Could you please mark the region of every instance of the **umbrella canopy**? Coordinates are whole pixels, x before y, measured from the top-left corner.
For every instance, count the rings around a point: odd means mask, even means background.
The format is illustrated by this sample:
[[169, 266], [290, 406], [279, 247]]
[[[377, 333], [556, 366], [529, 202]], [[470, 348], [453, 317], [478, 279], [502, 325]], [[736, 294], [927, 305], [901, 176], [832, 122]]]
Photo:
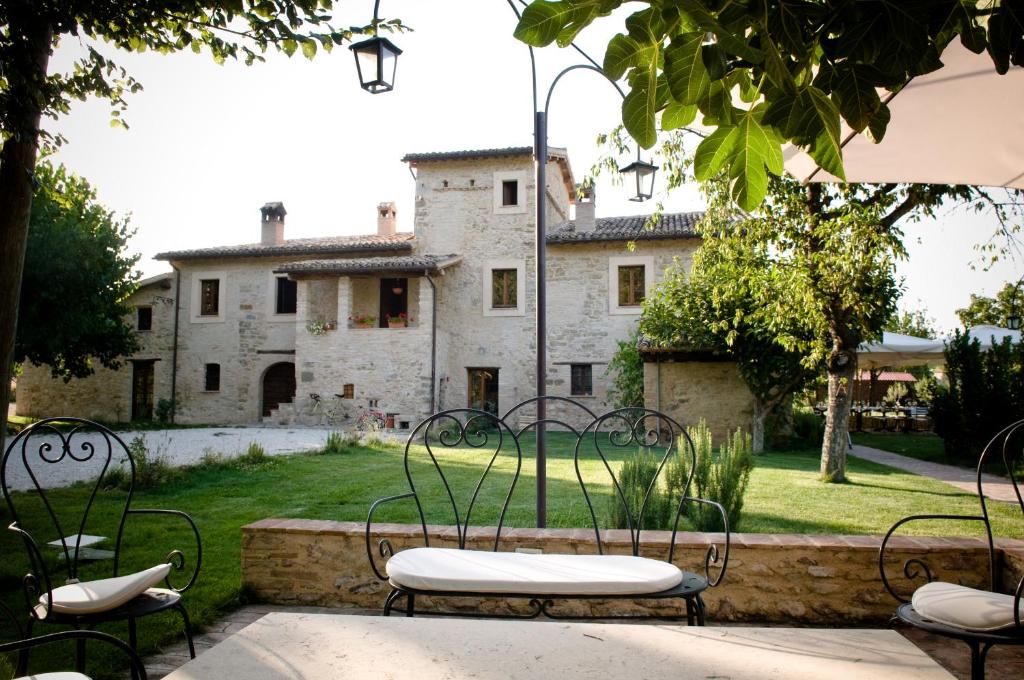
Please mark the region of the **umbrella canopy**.
[[1009, 337], [1012, 344], [1016, 344], [1021, 342], [1021, 331], [1009, 329], [991, 325], [978, 325], [967, 330], [967, 335], [972, 339], [977, 339], [981, 344], [983, 350], [991, 348], [993, 344], [1000, 344], [1005, 338]]
[[944, 342], [940, 340], [932, 340], [885, 331], [880, 342], [861, 344], [858, 348], [858, 365], [863, 368], [876, 368], [882, 366], [902, 366], [932, 364], [937, 365], [944, 363]]
[[[891, 121], [881, 142], [875, 145], [863, 134], [855, 134], [843, 123], [843, 161], [847, 181], [873, 183], [893, 182], [908, 183], [962, 184], [1024, 188], [1024, 68], [1012, 66], [1006, 75], [998, 75], [988, 54], [975, 55], [955, 41], [942, 54], [943, 68], [914, 79], [898, 93], [880, 92], [883, 99], [890, 96]], [[800, 181], [835, 182], [837, 178], [821, 169], [806, 153], [791, 145], [784, 152], [787, 171]]]

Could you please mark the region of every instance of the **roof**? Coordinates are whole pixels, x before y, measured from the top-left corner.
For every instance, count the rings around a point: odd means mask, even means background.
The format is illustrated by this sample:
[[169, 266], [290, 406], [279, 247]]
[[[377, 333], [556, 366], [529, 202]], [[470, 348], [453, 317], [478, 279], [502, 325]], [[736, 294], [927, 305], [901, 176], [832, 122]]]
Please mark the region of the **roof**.
[[392, 273], [436, 273], [461, 261], [461, 255], [451, 254], [447, 255], [422, 255], [323, 260], [312, 260], [285, 264], [275, 269], [275, 273], [281, 273], [293, 275], [304, 275], [319, 274], [338, 275]]
[[[487, 149], [446, 151], [437, 152], [408, 153], [400, 160], [415, 165], [422, 163], [496, 158], [525, 156], [534, 157], [534, 146], [522, 146]], [[563, 170], [563, 180], [570, 202], [574, 203], [576, 199], [574, 180], [566, 149], [548, 146], [548, 160], [555, 160]]]
[[243, 257], [263, 257], [287, 255], [330, 255], [361, 252], [386, 251], [408, 251], [413, 249], [414, 237], [413, 233], [400, 233], [392, 235], [368, 235], [291, 239], [279, 244], [263, 244], [259, 243], [167, 252], [157, 254], [154, 259], [163, 260], [186, 260]]
[[595, 228], [591, 231], [576, 231], [576, 220], [561, 222], [547, 237], [548, 244], [560, 244], [607, 241], [650, 240], [688, 238], [697, 238], [696, 225], [704, 216], [704, 212], [691, 212], [687, 213], [664, 213], [652, 229], [644, 228], [649, 215], [600, 218], [595, 219]]
[[136, 285], [136, 290], [153, 285], [159, 285], [160, 287], [165, 289], [170, 288], [170, 282], [173, 276], [173, 272], [167, 272], [156, 275], [140, 280]]

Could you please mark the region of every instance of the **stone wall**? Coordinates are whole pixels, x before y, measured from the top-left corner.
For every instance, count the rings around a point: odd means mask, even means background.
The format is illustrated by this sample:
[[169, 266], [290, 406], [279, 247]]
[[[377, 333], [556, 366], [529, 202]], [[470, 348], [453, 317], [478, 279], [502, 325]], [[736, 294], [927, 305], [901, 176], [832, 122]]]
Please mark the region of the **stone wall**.
[[[96, 362], [94, 375], [66, 382], [60, 378], [52, 378], [50, 366], [26, 363], [17, 383], [16, 414], [38, 418], [57, 416], [72, 416], [114, 422], [131, 420], [132, 400], [133, 360], [154, 360], [154, 407], [159, 399], [170, 397], [174, 319], [174, 278], [169, 276], [138, 289], [128, 300], [128, 305], [133, 307], [148, 306], [152, 308], [152, 323], [150, 331], [137, 331], [140, 350], [131, 357], [123, 361], [119, 369], [108, 369]], [[127, 319], [132, 328], [136, 326], [136, 314]]]
[[[882, 586], [877, 567], [878, 536], [824, 536], [733, 534], [728, 570], [721, 585], [707, 592], [708, 617], [715, 621], [857, 626], [885, 624], [897, 605]], [[269, 518], [242, 528], [242, 585], [259, 598], [271, 602], [329, 606], [352, 605], [380, 609], [387, 593], [386, 584], [374, 578], [367, 561], [363, 523]], [[942, 579], [984, 588], [987, 581], [987, 547], [980, 539], [897, 538], [891, 556], [892, 574], [911, 556], [923, 556]], [[503, 531], [501, 549], [536, 548], [548, 553], [596, 554], [593, 531], [584, 529], [507, 529]], [[664, 602], [562, 602], [555, 611], [609, 615], [651, 610], [667, 613]], [[675, 563], [685, 570], [700, 571], [710, 540], [721, 540], [720, 536], [684, 533], [678, 535]], [[373, 539], [388, 538], [397, 550], [422, 545], [421, 529], [417, 525], [375, 524]], [[483, 601], [453, 600], [435, 603], [424, 597], [418, 606], [484, 610], [488, 612], [522, 611], [523, 603], [500, 600]], [[669, 532], [644, 532], [642, 555], [663, 560], [667, 555]], [[494, 528], [470, 528], [466, 544], [476, 549], [491, 549]], [[605, 534], [607, 553], [629, 553], [629, 536], [627, 531], [610, 531]], [[456, 547], [454, 527], [428, 527], [433, 547]], [[1004, 544], [1019, 559], [1024, 553], [1024, 541], [1008, 541]]]
[[687, 427], [694, 425], [702, 418], [706, 420], [716, 445], [738, 427], [751, 432], [754, 409], [753, 395], [740, 376], [735, 362], [709, 362], [699, 361], [661, 362], [646, 360], [644, 366], [644, 390], [646, 406], [663, 412]]

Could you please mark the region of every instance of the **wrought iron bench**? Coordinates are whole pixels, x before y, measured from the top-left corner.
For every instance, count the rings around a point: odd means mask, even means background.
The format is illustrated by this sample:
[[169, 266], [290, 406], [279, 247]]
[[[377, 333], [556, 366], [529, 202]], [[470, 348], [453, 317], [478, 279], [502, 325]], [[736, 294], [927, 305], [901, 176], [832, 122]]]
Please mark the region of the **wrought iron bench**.
[[[501, 417], [470, 408], [439, 412], [420, 423], [411, 433], [405, 446], [404, 467], [410, 491], [377, 500], [369, 510], [365, 534], [367, 554], [373, 573], [391, 587], [383, 607], [386, 616], [403, 597], [407, 617], [415, 614], [417, 595], [435, 598], [496, 598], [528, 601], [531, 609], [515, 618], [637, 618], [642, 616], [565, 616], [552, 609], [559, 600], [677, 600], [685, 603], [685, 613], [643, 616], [703, 625], [706, 616], [702, 592], [721, 583], [728, 565], [729, 547], [728, 519], [720, 504], [689, 496], [696, 458], [693, 444], [682, 427], [666, 415], [647, 409], [621, 409], [598, 416], [579, 403], [562, 397], [543, 397], [557, 414], [542, 421], [571, 434], [572, 460], [586, 513], [595, 533], [597, 554], [576, 556], [502, 551], [502, 532], [523, 466], [522, 435], [539, 424], [536, 420], [518, 429], [512, 427], [539, 399], [522, 402]], [[683, 571], [673, 564], [680, 521], [690, 504], [707, 504], [722, 514], [724, 549], [712, 542], [704, 554], [704, 575]], [[663, 561], [640, 556], [642, 533], [648, 526], [668, 463], [681, 455], [686, 462], [687, 478], [666, 513], [672, 535]], [[424, 546], [396, 552], [388, 539], [380, 539], [375, 549], [386, 562], [382, 572], [377, 563], [372, 535], [374, 517], [381, 505], [412, 500], [421, 526]], [[595, 481], [589, 478], [595, 467], [610, 479], [610, 505], [620, 505], [630, 540], [629, 555], [609, 554], [607, 530], [602, 528], [595, 505]], [[630, 493], [631, 486], [622, 484], [608, 457], [611, 453], [626, 453], [639, 449], [652, 451], [657, 470], [642, 496]], [[491, 550], [471, 550], [466, 545], [472, 519], [484, 512], [479, 506], [487, 496], [500, 498], [499, 506], [490, 510], [496, 524]], [[431, 547], [427, 518], [440, 502], [445, 524], [455, 524], [455, 548]], [[456, 490], [458, 458], [486, 452], [483, 472], [466, 485], [467, 503]], [[431, 615], [482, 616], [479, 612], [430, 611]], [[590, 421], [584, 429], [574, 428], [570, 422]], [[580, 462], [592, 460], [585, 473]]]
[[[971, 680], [984, 679], [986, 655], [993, 645], [1024, 645], [1024, 606], [1021, 601], [1024, 590], [1024, 577], [1017, 585], [1012, 595], [997, 593], [999, 566], [983, 485], [982, 471], [990, 460], [1000, 459], [1015, 492], [1017, 503], [1024, 518], [1024, 503], [1014, 469], [1024, 456], [1024, 419], [1006, 427], [991, 440], [982, 452], [977, 469], [977, 488], [981, 511], [979, 515], [917, 515], [904, 518], [892, 526], [883, 539], [879, 554], [879, 568], [884, 585], [890, 594], [900, 602], [893, 620], [936, 634], [965, 642], [971, 650]], [[904, 562], [902, 571], [905, 578], [912, 581], [923, 577], [927, 582], [915, 590], [909, 600], [894, 588], [886, 573], [886, 551], [891, 539], [900, 527], [910, 522], [923, 520], [953, 520], [982, 522], [987, 540], [989, 564], [988, 591], [937, 580], [923, 557], [914, 557]]]

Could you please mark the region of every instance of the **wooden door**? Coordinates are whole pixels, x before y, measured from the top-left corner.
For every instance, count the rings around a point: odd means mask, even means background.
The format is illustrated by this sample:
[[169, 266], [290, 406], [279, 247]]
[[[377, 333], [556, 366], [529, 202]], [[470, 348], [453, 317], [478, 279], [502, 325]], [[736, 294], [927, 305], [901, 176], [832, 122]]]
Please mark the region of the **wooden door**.
[[468, 373], [468, 407], [477, 409], [498, 415], [498, 382], [499, 368], [469, 368]]
[[132, 402], [131, 420], [152, 420], [154, 403], [154, 375], [155, 360], [148, 360], [144, 361], [133, 361]]

